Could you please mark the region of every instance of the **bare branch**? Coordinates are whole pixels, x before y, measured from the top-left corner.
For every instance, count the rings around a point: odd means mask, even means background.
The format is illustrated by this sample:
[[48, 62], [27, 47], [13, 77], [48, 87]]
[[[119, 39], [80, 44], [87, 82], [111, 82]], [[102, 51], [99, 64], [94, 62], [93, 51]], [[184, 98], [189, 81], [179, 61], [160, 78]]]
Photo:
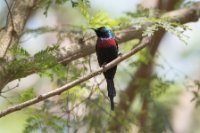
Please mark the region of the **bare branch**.
[[150, 38], [146, 37], [147, 38], [143, 38], [140, 44], [135, 48], [129, 52], [125, 54], [120, 56], [116, 59], [106, 65], [102, 68], [102, 67], [97, 70], [94, 72], [90, 74], [73, 81], [59, 88], [55, 89], [54, 90], [44, 94], [40, 95], [37, 97], [20, 104], [16, 105], [5, 110], [0, 112], [0, 117], [2, 117], [13, 112], [20, 110], [24, 108], [42, 101], [46, 99], [56, 95], [60, 95], [62, 92], [66, 91], [75, 86], [85, 81], [86, 81], [91, 78], [100, 74], [105, 71], [121, 62], [126, 59], [138, 52], [149, 44], [150, 40]]

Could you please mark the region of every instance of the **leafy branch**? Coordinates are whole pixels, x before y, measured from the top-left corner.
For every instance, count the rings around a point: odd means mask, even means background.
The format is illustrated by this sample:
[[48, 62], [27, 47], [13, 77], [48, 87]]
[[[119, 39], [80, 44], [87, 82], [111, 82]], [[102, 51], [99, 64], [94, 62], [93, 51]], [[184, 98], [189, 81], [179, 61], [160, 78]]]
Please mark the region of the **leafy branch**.
[[[41, 75], [45, 74], [43, 75], [47, 74], [47, 70], [48, 70], [51, 68], [52, 71], [58, 74], [56, 75], [61, 75], [59, 71], [63, 70], [62, 65], [58, 63], [55, 55], [57, 51], [58, 47], [59, 46], [56, 46], [52, 47], [48, 47], [48, 48], [37, 53], [32, 57], [29, 54], [29, 53], [22, 48], [16, 47], [14, 47], [10, 50], [11, 52], [15, 57], [12, 61], [9, 62], [5, 68], [6, 73], [12, 73], [14, 77], [12, 78], [16, 78], [24, 76], [27, 73], [36, 72], [41, 74]], [[52, 74], [48, 73], [50, 74], [49, 77], [53, 77]]]

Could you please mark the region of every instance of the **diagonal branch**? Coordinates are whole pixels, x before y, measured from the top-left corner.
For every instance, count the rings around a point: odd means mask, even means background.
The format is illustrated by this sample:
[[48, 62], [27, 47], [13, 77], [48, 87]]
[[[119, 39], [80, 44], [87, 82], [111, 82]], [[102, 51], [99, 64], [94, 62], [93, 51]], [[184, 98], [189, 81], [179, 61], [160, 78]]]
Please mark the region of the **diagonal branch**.
[[96, 71], [92, 73], [82, 77], [67, 84], [61, 87], [47, 93], [40, 95], [37, 97], [20, 104], [18, 104], [5, 110], [0, 112], [0, 117], [2, 117], [9, 114], [27, 107], [31, 105], [35, 104], [44, 100], [45, 99], [52, 97], [56, 95], [60, 95], [62, 92], [66, 91], [75, 86], [85, 81], [86, 81], [91, 78], [98, 75], [112, 67], [118, 64], [124, 60], [130, 57], [138, 52], [149, 44], [150, 40], [150, 38], [148, 37], [144, 37], [146, 38], [143, 38], [140, 44], [129, 52], [125, 54], [118, 57], [118, 58], [107, 64], [102, 68], [102, 67], [97, 70]]
[[[0, 112], [0, 117], [2, 117], [11, 113], [22, 109], [39, 102], [43, 101], [43, 100], [59, 94], [89, 79], [99, 74], [124, 60], [128, 58], [139, 51], [143, 48], [148, 45], [149, 41], [150, 41], [149, 38], [144, 38], [140, 44], [136, 48], [132, 50], [128, 53], [121, 56], [112, 62], [108, 64], [103, 68], [101, 68], [94, 72], [88, 75], [71, 82], [61, 87], [49, 92], [32, 99], [20, 104], [14, 106]], [[200, 12], [200, 2], [191, 8], [187, 8], [175, 11], [165, 14], [167, 16], [172, 17], [174, 21], [178, 21], [177, 20], [182, 23], [184, 23], [198, 20], [198, 19], [200, 15], [199, 10]], [[68, 58], [70, 59], [65, 62], [68, 63], [72, 60], [88, 55], [94, 52], [94, 40], [92, 40], [87, 46], [81, 47], [74, 53], [72, 52], [62, 57], [63, 59]], [[141, 32], [140, 32], [137, 34], [136, 30], [131, 31], [127, 33], [123, 32], [124, 33], [119, 36], [123, 39], [120, 41], [126, 41], [135, 38], [132, 33], [136, 33], [134, 34], [138, 37], [139, 35], [141, 38]], [[4, 78], [0, 77], [0, 84], [2, 79]], [[76, 52], [77, 54], [78, 55], [74, 56]], [[184, 14], [179, 14], [180, 12]], [[1, 71], [0, 73], [1, 75]]]

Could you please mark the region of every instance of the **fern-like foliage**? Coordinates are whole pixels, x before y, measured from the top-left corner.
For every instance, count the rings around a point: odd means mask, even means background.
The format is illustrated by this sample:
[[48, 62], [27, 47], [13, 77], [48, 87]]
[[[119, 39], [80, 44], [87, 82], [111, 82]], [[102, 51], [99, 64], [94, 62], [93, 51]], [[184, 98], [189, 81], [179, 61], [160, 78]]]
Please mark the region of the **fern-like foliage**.
[[24, 90], [19, 92], [18, 94], [13, 97], [13, 99], [14, 97], [13, 102], [21, 103], [31, 99], [37, 96], [36, 95], [36, 94], [33, 88], [28, 88]]
[[63, 119], [64, 118], [58, 116], [54, 114], [49, 111], [49, 107], [53, 105], [50, 104], [55, 104], [47, 99], [43, 104], [41, 109], [36, 109], [33, 114], [28, 117], [26, 121], [26, 125], [24, 130], [23, 133], [31, 133], [35, 132], [39, 130], [43, 132], [41, 133], [50, 133], [48, 132], [55, 133], [64, 133], [67, 125], [67, 121]]
[[87, 22], [87, 24], [85, 27], [83, 24], [83, 30], [89, 28], [97, 28], [101, 26], [105, 26], [111, 28], [118, 25], [118, 21], [110, 18], [108, 16], [105, 12], [101, 11], [98, 11], [94, 13], [90, 10], [90, 2], [87, 0], [80, 0], [74, 3], [74, 7], [76, 7]]
[[64, 66], [58, 63], [56, 56], [56, 53], [58, 49], [58, 46], [53, 46], [55, 47], [48, 47], [48, 48], [37, 53], [33, 56], [30, 55], [27, 51], [22, 48], [18, 47], [14, 47], [10, 50], [11, 52], [15, 57], [14, 59], [7, 64], [6, 69], [7, 74], [11, 74], [15, 77], [11, 77], [17, 79], [32, 73], [38, 73], [42, 76], [43, 75], [53, 78], [55, 73], [59, 78], [64, 78], [65, 76], [65, 71]]
[[143, 36], [151, 36], [157, 31], [161, 28], [162, 28], [176, 36], [182, 41], [185, 43], [187, 43], [187, 41], [185, 41], [189, 38], [182, 32], [186, 31], [191, 29], [188, 26], [181, 24], [177, 22], [173, 22], [172, 23], [171, 18], [165, 17], [161, 17], [159, 18], [151, 15], [151, 11], [148, 11], [144, 9], [142, 9], [135, 13], [129, 12], [128, 11], [127, 16], [129, 16], [127, 20], [131, 22], [129, 24], [134, 26], [139, 29], [140, 28], [146, 27], [143, 31], [142, 37]]

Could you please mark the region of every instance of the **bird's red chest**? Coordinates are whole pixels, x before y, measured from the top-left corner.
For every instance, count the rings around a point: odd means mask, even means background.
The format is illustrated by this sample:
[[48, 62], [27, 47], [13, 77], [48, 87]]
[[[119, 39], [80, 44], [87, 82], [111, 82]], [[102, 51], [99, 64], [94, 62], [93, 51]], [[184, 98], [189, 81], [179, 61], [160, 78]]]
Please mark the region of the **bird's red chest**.
[[116, 46], [116, 41], [112, 38], [106, 39], [98, 38], [97, 41], [97, 47], [105, 47]]

